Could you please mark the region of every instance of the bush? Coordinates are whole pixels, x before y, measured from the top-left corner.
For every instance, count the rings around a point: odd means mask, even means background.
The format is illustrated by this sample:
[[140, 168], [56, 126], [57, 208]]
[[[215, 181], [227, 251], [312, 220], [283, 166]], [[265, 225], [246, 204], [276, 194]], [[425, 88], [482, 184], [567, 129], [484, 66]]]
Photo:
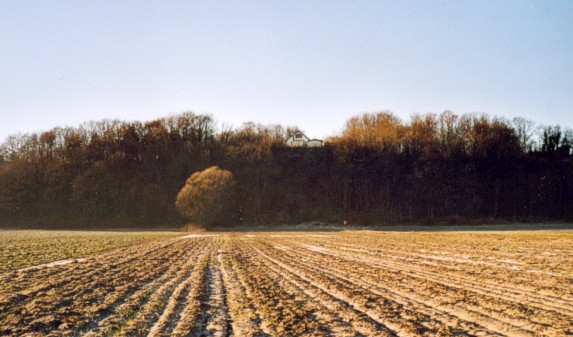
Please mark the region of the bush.
[[189, 219], [193, 224], [204, 228], [212, 226], [225, 224], [233, 219], [233, 210], [235, 202], [235, 182], [232, 173], [229, 171], [221, 169], [217, 166], [213, 166], [203, 171], [192, 174], [187, 180], [185, 184], [178, 194], [176, 200], [176, 207], [180, 214]]

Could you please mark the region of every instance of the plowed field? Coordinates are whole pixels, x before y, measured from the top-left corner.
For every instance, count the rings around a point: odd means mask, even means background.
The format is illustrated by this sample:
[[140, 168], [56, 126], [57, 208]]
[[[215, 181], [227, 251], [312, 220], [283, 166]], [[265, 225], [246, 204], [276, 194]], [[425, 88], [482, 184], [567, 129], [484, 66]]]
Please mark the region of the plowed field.
[[138, 244], [92, 255], [75, 262], [6, 272], [0, 275], [0, 335], [79, 336], [406, 336], [573, 336], [573, 231], [489, 232], [348, 232], [331, 232], [223, 233], [187, 236]]

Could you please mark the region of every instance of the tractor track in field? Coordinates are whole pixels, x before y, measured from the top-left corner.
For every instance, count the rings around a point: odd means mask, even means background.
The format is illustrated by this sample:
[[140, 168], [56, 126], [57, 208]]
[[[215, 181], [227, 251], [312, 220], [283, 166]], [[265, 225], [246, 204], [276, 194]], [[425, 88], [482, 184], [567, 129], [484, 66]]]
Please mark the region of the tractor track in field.
[[374, 336], [397, 337], [436, 336], [573, 336], [573, 279], [570, 247], [573, 239], [554, 237], [549, 244], [534, 236], [494, 236], [482, 246], [485, 235], [461, 234], [457, 237], [438, 234], [434, 237], [409, 233], [364, 235], [358, 232], [346, 235], [333, 233], [294, 233], [190, 235], [176, 239], [142, 243], [89, 256], [80, 261], [11, 271], [0, 274], [0, 336], [166, 336], [221, 337], [244, 336], [260, 337], [279, 336]]

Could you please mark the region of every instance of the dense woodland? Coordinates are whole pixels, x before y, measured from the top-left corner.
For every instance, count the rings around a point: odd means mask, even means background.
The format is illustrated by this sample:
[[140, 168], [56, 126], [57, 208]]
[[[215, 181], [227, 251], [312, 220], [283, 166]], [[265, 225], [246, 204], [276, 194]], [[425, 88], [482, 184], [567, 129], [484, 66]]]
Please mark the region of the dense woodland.
[[281, 126], [265, 126], [248, 123], [239, 128], [218, 128], [212, 116], [184, 113], [144, 123], [109, 120], [87, 123], [78, 128], [57, 128], [43, 133], [9, 136], [0, 147], [0, 226], [5, 227], [143, 227], [178, 226], [185, 222], [175, 209], [175, 198], [191, 174], [215, 165], [232, 172], [236, 182], [232, 221], [223, 225], [292, 224], [309, 221], [340, 222], [344, 220], [357, 224], [434, 223], [465, 223], [469, 221], [516, 221], [569, 220], [573, 218], [573, 131], [555, 126], [540, 126], [520, 117], [511, 121], [474, 114], [458, 115], [448, 111], [438, 114], [415, 115], [406, 122], [387, 112], [359, 115], [348, 120], [340, 135], [327, 139], [322, 148], [289, 148], [284, 141], [294, 129]]

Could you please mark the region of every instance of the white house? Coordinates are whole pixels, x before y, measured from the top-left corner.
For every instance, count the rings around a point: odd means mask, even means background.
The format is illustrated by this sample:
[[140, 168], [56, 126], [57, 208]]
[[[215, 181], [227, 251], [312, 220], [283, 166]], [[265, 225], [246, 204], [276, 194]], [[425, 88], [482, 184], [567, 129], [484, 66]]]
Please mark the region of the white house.
[[286, 140], [287, 145], [293, 147], [321, 147], [323, 143], [323, 141], [318, 139], [311, 139], [299, 131], [295, 131], [293, 135]]

